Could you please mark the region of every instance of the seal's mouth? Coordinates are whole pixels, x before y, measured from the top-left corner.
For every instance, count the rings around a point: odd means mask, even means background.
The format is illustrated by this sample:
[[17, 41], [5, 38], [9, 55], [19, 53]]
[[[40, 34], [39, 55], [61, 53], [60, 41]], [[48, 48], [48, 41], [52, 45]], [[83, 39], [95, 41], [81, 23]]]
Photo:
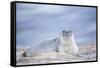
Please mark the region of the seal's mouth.
[[72, 35], [72, 31], [71, 30], [65, 31], [66, 30], [62, 31], [63, 38], [64, 37], [71, 37]]

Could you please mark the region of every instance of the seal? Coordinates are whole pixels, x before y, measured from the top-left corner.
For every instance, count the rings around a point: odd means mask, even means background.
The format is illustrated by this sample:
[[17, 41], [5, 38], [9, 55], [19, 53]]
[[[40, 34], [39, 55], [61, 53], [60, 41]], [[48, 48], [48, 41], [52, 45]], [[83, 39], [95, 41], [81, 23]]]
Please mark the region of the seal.
[[42, 42], [41, 42], [36, 45], [31, 46], [25, 53], [24, 51], [23, 57], [28, 57], [26, 56], [31, 57], [38, 56], [44, 53], [56, 52], [57, 53], [62, 53], [74, 55], [78, 55], [78, 48], [75, 41], [74, 36], [71, 30], [65, 31], [64, 29], [61, 34], [61, 37], [58, 37], [54, 39], [46, 40]]

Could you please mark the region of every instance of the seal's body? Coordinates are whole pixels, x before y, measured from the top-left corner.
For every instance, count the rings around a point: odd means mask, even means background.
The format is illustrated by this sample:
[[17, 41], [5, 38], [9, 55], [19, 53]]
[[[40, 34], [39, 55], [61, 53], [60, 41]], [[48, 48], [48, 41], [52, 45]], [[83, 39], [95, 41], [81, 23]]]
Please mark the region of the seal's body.
[[59, 39], [57, 37], [56, 39], [48, 40], [46, 40], [40, 43], [35, 46], [30, 47], [27, 51], [26, 54], [26, 56], [33, 57], [34, 56], [38, 56], [44, 53], [58, 52], [63, 52], [64, 51], [62, 46], [59, 44], [61, 44]]

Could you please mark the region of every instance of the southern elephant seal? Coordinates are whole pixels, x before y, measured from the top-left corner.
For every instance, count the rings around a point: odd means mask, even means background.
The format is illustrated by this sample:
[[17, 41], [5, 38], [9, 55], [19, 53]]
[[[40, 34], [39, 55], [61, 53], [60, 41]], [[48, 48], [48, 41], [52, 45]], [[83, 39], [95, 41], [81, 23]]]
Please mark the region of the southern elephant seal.
[[67, 31], [64, 30], [63, 32], [62, 30], [61, 37], [49, 40], [46, 40], [40, 43], [29, 48], [23, 55], [26, 56], [31, 57], [41, 55], [43, 53], [55, 52], [59, 53], [60, 52], [67, 54], [76, 55], [78, 55], [79, 50], [78, 52], [78, 46], [76, 44], [73, 33], [71, 33], [73, 32], [69, 30]]

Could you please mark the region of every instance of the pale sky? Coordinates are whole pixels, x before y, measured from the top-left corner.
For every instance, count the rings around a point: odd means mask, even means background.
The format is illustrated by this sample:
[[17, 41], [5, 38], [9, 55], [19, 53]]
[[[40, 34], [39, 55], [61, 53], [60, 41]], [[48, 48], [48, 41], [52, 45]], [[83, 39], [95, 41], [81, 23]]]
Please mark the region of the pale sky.
[[96, 40], [96, 8], [94, 7], [87, 7], [71, 6], [67, 6], [51, 5], [35, 4], [21, 3], [17, 3], [16, 8], [16, 19], [17, 29], [16, 27], [17, 35], [17, 45], [19, 46], [23, 46], [34, 45], [34, 44], [44, 40], [46, 39], [53, 38], [57, 37], [62, 30], [72, 30], [74, 34], [76, 42], [79, 43], [88, 43], [95, 42]]

